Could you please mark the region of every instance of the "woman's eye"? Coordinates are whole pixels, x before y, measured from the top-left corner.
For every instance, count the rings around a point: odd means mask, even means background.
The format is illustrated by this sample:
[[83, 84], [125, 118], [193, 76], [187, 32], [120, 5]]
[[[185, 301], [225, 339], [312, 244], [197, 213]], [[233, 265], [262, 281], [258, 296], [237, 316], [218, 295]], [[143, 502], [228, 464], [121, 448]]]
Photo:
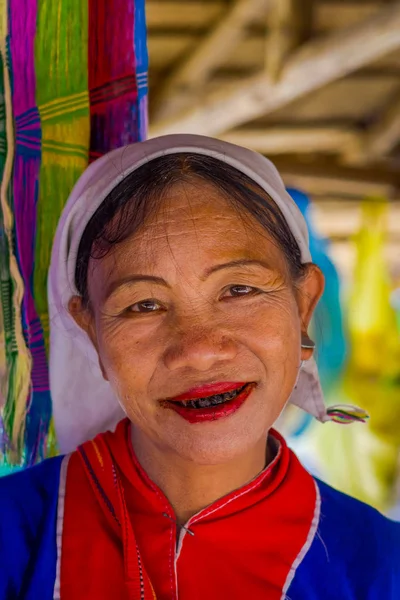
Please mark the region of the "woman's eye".
[[127, 309], [131, 312], [140, 313], [149, 313], [157, 311], [161, 309], [162, 308], [161, 304], [154, 300], [148, 299], [150, 300], [145, 300], [141, 302], [139, 302], [131, 306]]
[[234, 285], [236, 286], [231, 286], [227, 291], [230, 297], [237, 297], [253, 295], [260, 293], [258, 289], [251, 286], [239, 285]]

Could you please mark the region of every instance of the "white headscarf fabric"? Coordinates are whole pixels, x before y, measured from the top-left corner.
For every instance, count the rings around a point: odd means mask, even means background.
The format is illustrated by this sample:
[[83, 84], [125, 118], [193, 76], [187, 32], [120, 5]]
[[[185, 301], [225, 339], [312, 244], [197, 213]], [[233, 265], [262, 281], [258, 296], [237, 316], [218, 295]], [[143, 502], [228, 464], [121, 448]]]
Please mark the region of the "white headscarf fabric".
[[[148, 140], [112, 151], [89, 166], [75, 186], [64, 209], [58, 225], [53, 248], [48, 283], [48, 290], [50, 325], [50, 387], [52, 396], [55, 425], [60, 451], [64, 453], [71, 451], [84, 441], [107, 429], [113, 429], [124, 413], [108, 383], [102, 378], [96, 352], [88, 337], [77, 325], [68, 312], [68, 303], [71, 297], [78, 294], [75, 284], [75, 268], [79, 244], [83, 233], [90, 219], [107, 196], [128, 174], [154, 159], [165, 155], [188, 152], [210, 156], [232, 166], [249, 177], [270, 195], [280, 209], [299, 246], [303, 263], [311, 262], [306, 223], [299, 209], [287, 192], [276, 168], [268, 159], [250, 150], [218, 140], [197, 135], [177, 134]], [[316, 363], [313, 359], [302, 363], [296, 386], [289, 401], [302, 408], [323, 422], [330, 419], [324, 404]]]

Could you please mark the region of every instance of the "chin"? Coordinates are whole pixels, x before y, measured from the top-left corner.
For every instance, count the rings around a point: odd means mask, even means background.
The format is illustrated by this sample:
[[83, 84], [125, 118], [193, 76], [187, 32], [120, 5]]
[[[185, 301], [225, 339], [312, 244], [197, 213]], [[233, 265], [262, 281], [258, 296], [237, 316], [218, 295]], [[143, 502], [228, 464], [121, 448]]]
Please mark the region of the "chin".
[[178, 447], [174, 446], [174, 451], [184, 460], [200, 465], [208, 465], [208, 466], [224, 464], [230, 462], [245, 453], [251, 448], [251, 444], [244, 440], [234, 440], [217, 440], [214, 444], [212, 440], [200, 440], [192, 441], [187, 444], [181, 442]]
[[186, 425], [169, 438], [168, 443], [170, 448], [183, 459], [201, 465], [217, 465], [229, 462], [244, 455], [259, 443], [261, 438], [266, 438], [269, 428], [267, 424], [263, 425], [259, 418], [257, 423], [247, 420], [235, 420], [237, 423], [229, 423], [229, 418], [224, 422], [215, 422], [207, 424]]

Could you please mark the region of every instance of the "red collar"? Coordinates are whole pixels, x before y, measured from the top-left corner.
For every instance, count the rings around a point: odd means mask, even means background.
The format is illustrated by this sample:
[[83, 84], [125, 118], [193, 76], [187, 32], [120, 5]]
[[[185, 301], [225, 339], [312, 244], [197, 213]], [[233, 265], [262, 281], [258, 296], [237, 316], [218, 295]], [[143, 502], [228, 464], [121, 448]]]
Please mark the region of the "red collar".
[[[173, 511], [166, 497], [142, 469], [132, 450], [129, 420], [123, 420], [114, 433], [106, 433], [85, 444], [80, 453], [72, 455], [68, 472], [63, 541], [62, 600], [80, 600], [84, 597], [106, 598], [104, 591], [112, 584], [116, 596], [141, 599], [139, 586], [143, 585], [144, 598], [153, 598], [151, 585], [158, 600], [176, 600], [179, 587], [179, 600], [215, 600], [227, 597], [231, 599], [242, 598], [244, 593], [253, 600], [267, 597], [272, 600], [280, 598], [291, 573], [291, 567], [306, 543], [311, 531], [316, 505], [316, 491], [313, 479], [302, 467], [281, 436], [274, 431], [270, 434], [279, 442], [279, 450], [273, 462], [250, 483], [218, 500], [191, 518], [181, 533], [179, 543], [176, 548], [176, 526]], [[76, 557], [85, 553], [85, 538], [92, 551], [85, 590], [86, 597], [74, 583], [78, 575]], [[88, 576], [90, 572], [99, 573], [97, 582]]]
[[[207, 519], [217, 519], [232, 515], [264, 499], [275, 491], [282, 483], [288, 471], [291, 453], [285, 441], [278, 432], [271, 430], [270, 434], [276, 442], [276, 454], [272, 462], [253, 480], [239, 489], [233, 491], [204, 509], [191, 518], [187, 525]], [[144, 508], [154, 511], [154, 518], [166, 512], [171, 519], [175, 518], [173, 510], [168, 500], [160, 489], [149, 477], [139, 462], [134, 452], [131, 441], [131, 422], [127, 418], [118, 424], [116, 432], [105, 434], [108, 446], [120, 470], [124, 480], [124, 485], [135, 490], [134, 497], [135, 511]]]

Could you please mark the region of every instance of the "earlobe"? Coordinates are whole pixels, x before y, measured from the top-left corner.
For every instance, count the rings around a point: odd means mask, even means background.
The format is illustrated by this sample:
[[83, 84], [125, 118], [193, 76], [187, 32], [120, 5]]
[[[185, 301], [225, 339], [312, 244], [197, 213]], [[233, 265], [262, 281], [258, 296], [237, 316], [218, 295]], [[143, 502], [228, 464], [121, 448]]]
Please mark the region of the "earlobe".
[[312, 316], [324, 289], [324, 277], [320, 269], [315, 264], [310, 264], [300, 286], [298, 298], [299, 310], [299, 314], [301, 321], [302, 340], [301, 341], [301, 356], [302, 360], [310, 360], [314, 353], [315, 348], [315, 344], [309, 337], [307, 332]]
[[315, 348], [315, 342], [309, 338], [307, 334], [303, 333], [302, 332], [301, 341], [301, 346], [303, 349], [314, 350]]
[[302, 332], [301, 337], [301, 357], [303, 361], [309, 360], [313, 356], [315, 348], [315, 342], [309, 337], [307, 333]]

